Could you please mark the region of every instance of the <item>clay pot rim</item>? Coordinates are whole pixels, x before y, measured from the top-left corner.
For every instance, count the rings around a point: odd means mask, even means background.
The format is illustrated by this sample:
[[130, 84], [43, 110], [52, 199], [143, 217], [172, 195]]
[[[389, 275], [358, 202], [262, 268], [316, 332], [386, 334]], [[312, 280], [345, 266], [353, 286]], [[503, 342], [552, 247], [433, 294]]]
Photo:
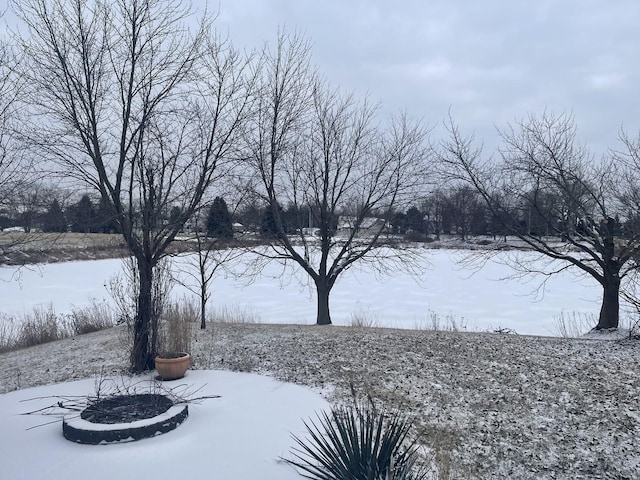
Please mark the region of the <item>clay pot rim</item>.
[[181, 359], [191, 356], [186, 352], [163, 352], [165, 353], [161, 353], [157, 354], [156, 359], [166, 360]]

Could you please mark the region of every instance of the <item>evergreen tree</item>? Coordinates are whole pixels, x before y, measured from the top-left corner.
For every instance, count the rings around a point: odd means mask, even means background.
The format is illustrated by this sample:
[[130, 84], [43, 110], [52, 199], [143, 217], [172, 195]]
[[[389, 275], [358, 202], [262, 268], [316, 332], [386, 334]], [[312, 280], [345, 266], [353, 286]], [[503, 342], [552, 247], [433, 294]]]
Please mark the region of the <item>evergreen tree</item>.
[[226, 202], [220, 197], [216, 197], [209, 211], [207, 219], [207, 236], [222, 238], [233, 238], [233, 233], [232, 220]]
[[424, 215], [417, 207], [413, 206], [407, 210], [405, 217], [405, 228], [412, 231], [416, 233], [425, 233], [425, 228]]
[[6, 228], [13, 226], [13, 221], [10, 216], [7, 215], [3, 213], [1, 214], [0, 215], [0, 231]]
[[97, 232], [110, 234], [115, 233], [122, 233], [114, 211], [111, 205], [103, 198], [101, 198], [96, 214], [96, 228]]
[[[267, 206], [263, 211], [260, 220], [260, 235], [266, 238], [277, 238], [279, 230], [276, 215], [271, 206]], [[283, 208], [278, 204], [276, 208], [278, 217], [282, 223], [283, 232], [288, 233], [292, 227], [286, 223], [286, 214]]]
[[42, 228], [44, 232], [67, 232], [67, 225], [65, 216], [57, 199], [54, 199], [43, 217]]
[[90, 233], [95, 233], [97, 230], [97, 215], [96, 210], [89, 196], [86, 194], [81, 197], [79, 201], [68, 210], [68, 215], [71, 225], [71, 232]]
[[267, 207], [264, 211], [261, 217], [260, 229], [260, 233], [262, 237], [269, 238], [277, 238], [278, 230], [274, 213], [270, 207]]
[[176, 224], [179, 220], [179, 218], [182, 212], [181, 208], [178, 206], [173, 206], [170, 211], [169, 218], [169, 223], [172, 224]]

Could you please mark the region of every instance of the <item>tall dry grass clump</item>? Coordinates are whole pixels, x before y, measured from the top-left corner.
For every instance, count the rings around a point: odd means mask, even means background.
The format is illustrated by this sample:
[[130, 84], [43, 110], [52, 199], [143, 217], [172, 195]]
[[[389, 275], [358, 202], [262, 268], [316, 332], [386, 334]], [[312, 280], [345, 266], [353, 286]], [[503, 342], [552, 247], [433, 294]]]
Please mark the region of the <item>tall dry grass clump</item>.
[[65, 319], [66, 326], [72, 335], [80, 335], [102, 330], [113, 327], [116, 323], [116, 317], [113, 308], [104, 301], [99, 302], [94, 299], [89, 306], [81, 308], [74, 308], [70, 314]]
[[212, 309], [209, 321], [224, 323], [251, 324], [261, 323], [261, 316], [251, 308], [234, 305], [235, 306], [220, 306]]
[[184, 352], [191, 353], [192, 327], [199, 319], [199, 312], [197, 307], [194, 302], [185, 301], [180, 302], [167, 305], [163, 311], [159, 321], [158, 340], [158, 352], [163, 354]]
[[89, 333], [115, 326], [115, 318], [111, 309], [105, 302], [98, 302], [94, 300], [88, 307], [74, 308], [69, 314], [57, 314], [51, 305], [44, 307], [34, 307], [32, 312], [23, 314], [16, 318], [6, 315], [0, 316], [0, 353], [29, 347], [67, 338], [73, 336]]
[[554, 317], [555, 330], [553, 333], [558, 336], [564, 338], [578, 338], [587, 333], [597, 324], [597, 319], [591, 314], [587, 314], [580, 312], [567, 312], [563, 311], [558, 315]]

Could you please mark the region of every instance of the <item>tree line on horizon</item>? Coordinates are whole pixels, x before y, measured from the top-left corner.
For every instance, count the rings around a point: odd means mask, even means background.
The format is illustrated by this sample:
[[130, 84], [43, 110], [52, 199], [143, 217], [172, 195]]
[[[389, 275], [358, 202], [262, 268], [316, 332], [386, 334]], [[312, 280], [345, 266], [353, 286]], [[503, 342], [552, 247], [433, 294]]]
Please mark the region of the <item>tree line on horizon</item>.
[[[462, 241], [477, 237], [492, 237], [496, 239], [513, 234], [513, 230], [539, 237], [562, 237], [564, 231], [584, 232], [587, 227], [585, 219], [576, 217], [572, 221], [568, 209], [551, 223], [547, 220], [554, 217], [553, 209], [563, 201], [555, 197], [552, 192], [530, 192], [530, 198], [505, 213], [501, 220], [495, 217], [478, 192], [467, 186], [457, 185], [447, 189], [425, 194], [421, 199], [405, 211], [394, 211], [385, 219], [387, 231], [395, 235], [405, 235], [406, 239], [413, 241], [425, 241], [440, 240], [440, 235], [457, 237]], [[31, 199], [32, 204], [8, 203], [0, 212], [0, 230], [18, 228], [26, 231], [93, 233], [120, 233], [118, 226], [102, 198], [94, 200], [85, 192], [76, 203], [59, 201], [54, 190], [47, 195], [48, 203], [34, 201], [38, 194], [22, 191], [23, 198]], [[215, 197], [211, 205], [204, 209], [205, 218], [202, 222], [192, 218], [183, 228], [182, 233], [193, 233], [199, 230], [213, 237], [230, 238], [234, 236], [234, 223], [239, 224], [242, 231], [260, 234], [271, 238], [277, 229], [268, 205], [247, 204], [230, 211], [226, 201], [221, 197]], [[279, 208], [286, 234], [293, 234], [301, 228], [314, 228], [309, 207], [301, 207], [291, 204], [284, 208]], [[631, 238], [640, 227], [640, 218], [631, 214], [621, 219], [619, 211], [613, 219], [616, 238]], [[179, 214], [179, 207], [173, 206], [164, 215], [166, 223], [172, 223]], [[204, 212], [196, 212], [195, 216], [202, 216]], [[337, 217], [334, 222], [334, 231], [338, 221]]]

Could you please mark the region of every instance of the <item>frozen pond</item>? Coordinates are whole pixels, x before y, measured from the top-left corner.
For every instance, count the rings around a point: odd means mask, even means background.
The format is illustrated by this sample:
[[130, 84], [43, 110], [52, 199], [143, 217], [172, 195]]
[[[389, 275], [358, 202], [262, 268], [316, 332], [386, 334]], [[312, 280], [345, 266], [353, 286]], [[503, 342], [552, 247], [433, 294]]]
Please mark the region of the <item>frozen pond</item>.
[[[509, 328], [521, 334], [552, 335], [557, 333], [556, 317], [562, 312], [597, 316], [602, 291], [594, 280], [565, 272], [549, 279], [542, 294], [533, 294], [543, 277], [529, 277], [526, 282], [515, 280], [499, 280], [514, 273], [510, 268], [500, 263], [501, 256], [474, 273], [460, 265], [461, 252], [453, 250], [425, 250], [424, 258], [430, 265], [419, 281], [407, 273], [381, 277], [368, 268], [354, 268], [339, 279], [331, 294], [330, 303], [333, 324], [349, 325], [354, 315], [364, 316], [380, 326], [411, 328], [431, 325], [433, 315], [438, 316], [443, 324], [449, 316], [470, 330], [490, 330]], [[122, 260], [105, 260], [48, 264], [21, 270], [18, 276], [14, 268], [0, 267], [0, 312], [13, 315], [31, 311], [33, 307], [51, 305], [58, 314], [89, 304], [92, 298], [111, 300], [106, 286], [112, 277], [122, 271]], [[249, 312], [265, 323], [298, 323], [311, 324], [315, 322], [315, 294], [306, 284], [305, 275], [291, 269], [284, 273], [282, 267], [273, 262], [251, 283], [222, 274], [213, 280], [210, 307]], [[172, 294], [175, 298], [194, 295], [183, 287], [174, 287]]]

